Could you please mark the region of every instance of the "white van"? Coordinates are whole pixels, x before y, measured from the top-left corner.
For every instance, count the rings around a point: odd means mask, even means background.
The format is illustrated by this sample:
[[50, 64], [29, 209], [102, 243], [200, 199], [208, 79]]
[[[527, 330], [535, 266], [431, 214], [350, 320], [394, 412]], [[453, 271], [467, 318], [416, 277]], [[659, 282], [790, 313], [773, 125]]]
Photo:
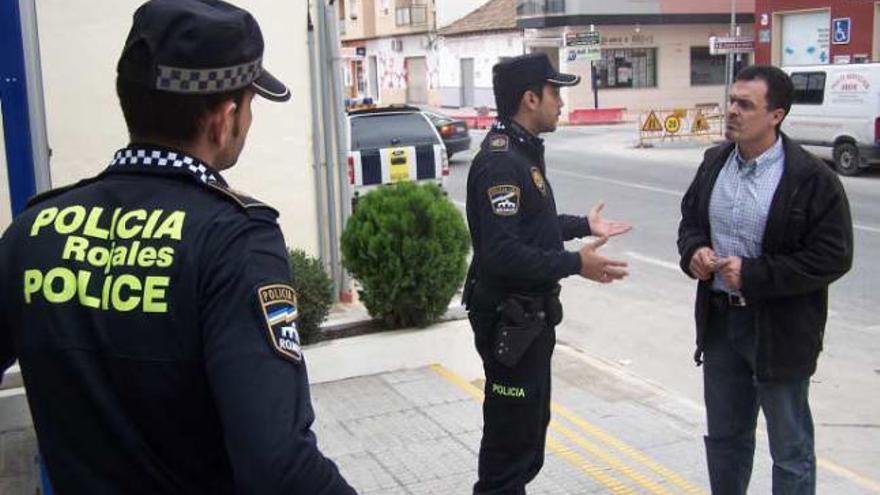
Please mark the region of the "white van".
[[782, 129], [787, 135], [804, 146], [818, 157], [833, 161], [836, 169], [841, 175], [855, 175], [869, 165], [880, 162], [880, 63], [782, 67], [790, 75], [795, 88], [794, 101], [790, 112], [783, 124]]

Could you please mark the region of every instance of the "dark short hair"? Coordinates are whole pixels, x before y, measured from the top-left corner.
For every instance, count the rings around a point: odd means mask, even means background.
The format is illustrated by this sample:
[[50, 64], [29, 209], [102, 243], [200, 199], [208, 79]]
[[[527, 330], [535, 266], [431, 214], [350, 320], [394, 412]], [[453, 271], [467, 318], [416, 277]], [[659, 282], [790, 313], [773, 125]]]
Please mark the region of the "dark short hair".
[[134, 138], [156, 138], [180, 142], [192, 141], [200, 130], [202, 119], [209, 113], [215, 110], [223, 103], [230, 100], [234, 101], [240, 108], [246, 89], [243, 88], [229, 92], [203, 95], [191, 95], [174, 93], [153, 89], [117, 77], [116, 86], [117, 92], [129, 133]]
[[548, 83], [542, 82], [537, 82], [526, 85], [513, 91], [496, 91], [495, 97], [498, 116], [502, 118], [511, 118], [518, 112], [523, 96], [527, 91], [532, 91], [541, 101], [543, 97], [543, 88]]
[[792, 104], [794, 93], [794, 87], [790, 77], [782, 70], [777, 67], [769, 65], [753, 65], [745, 68], [736, 75], [735, 81], [751, 81], [759, 79], [765, 82], [767, 86], [766, 99], [768, 110], [772, 111], [776, 109], [782, 108], [787, 116], [789, 112]]

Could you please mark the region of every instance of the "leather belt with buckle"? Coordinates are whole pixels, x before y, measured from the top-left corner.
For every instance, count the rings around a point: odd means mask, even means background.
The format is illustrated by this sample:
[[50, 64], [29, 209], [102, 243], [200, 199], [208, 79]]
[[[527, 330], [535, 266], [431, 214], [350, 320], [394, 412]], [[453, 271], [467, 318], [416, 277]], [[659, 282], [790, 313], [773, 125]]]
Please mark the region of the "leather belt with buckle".
[[722, 301], [727, 305], [731, 307], [746, 307], [747, 303], [746, 299], [742, 295], [723, 292], [712, 292], [712, 296], [717, 300]]
[[736, 294], [728, 293], [727, 296], [729, 306], [739, 307], [743, 307], [747, 306], [746, 300], [743, 296]]

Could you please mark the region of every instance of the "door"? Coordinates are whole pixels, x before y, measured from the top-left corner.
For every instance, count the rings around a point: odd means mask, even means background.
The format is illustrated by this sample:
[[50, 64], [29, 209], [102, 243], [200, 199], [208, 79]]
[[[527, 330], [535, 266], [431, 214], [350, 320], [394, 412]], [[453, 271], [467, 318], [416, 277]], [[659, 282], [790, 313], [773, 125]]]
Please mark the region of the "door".
[[830, 10], [823, 11], [785, 14], [781, 16], [782, 20], [782, 54], [781, 58], [783, 66], [806, 65], [826, 64], [830, 63]]
[[374, 102], [378, 102], [379, 98], [378, 72], [377, 57], [374, 55], [369, 57], [369, 94], [373, 98]]
[[409, 57], [405, 59], [405, 65], [407, 77], [407, 102], [414, 104], [427, 104], [427, 74], [426, 61], [425, 57]]
[[460, 107], [474, 107], [474, 58], [464, 58], [460, 60], [461, 72], [461, 84]]

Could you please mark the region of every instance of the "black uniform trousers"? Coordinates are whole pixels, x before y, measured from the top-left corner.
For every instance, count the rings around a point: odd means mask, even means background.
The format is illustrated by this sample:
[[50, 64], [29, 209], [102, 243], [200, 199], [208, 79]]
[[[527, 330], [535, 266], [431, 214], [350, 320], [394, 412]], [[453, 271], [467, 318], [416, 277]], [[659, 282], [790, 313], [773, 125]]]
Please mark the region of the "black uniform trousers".
[[474, 487], [474, 495], [525, 494], [525, 485], [535, 477], [543, 465], [546, 433], [550, 421], [551, 379], [551, 359], [555, 344], [555, 327], [545, 327], [514, 366], [510, 367], [494, 358], [493, 351], [500, 315], [497, 311], [479, 304], [472, 304], [469, 318], [474, 334], [476, 348], [482, 359], [486, 381], [483, 408], [484, 427], [479, 455], [478, 480]]

